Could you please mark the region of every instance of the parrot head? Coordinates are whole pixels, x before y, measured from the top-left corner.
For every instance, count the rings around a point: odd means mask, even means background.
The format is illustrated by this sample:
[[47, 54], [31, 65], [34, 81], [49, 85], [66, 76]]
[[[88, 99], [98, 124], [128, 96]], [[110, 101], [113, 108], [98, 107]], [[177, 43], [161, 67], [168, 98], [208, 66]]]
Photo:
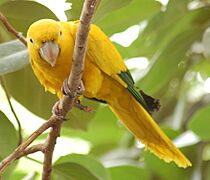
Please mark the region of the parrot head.
[[35, 53], [39, 55], [41, 59], [45, 61], [54, 68], [56, 61], [60, 53], [60, 45], [59, 45], [62, 38], [62, 26], [55, 21], [50, 19], [43, 19], [34, 23], [29, 27], [27, 35], [27, 43], [30, 53]]

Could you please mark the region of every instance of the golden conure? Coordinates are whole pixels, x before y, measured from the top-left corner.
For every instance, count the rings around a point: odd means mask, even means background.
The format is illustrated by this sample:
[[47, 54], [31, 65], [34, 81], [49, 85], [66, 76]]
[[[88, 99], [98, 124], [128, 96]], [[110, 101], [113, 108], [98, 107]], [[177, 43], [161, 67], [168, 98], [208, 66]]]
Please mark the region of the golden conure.
[[[108, 37], [95, 25], [91, 25], [88, 39], [88, 43], [84, 73], [82, 78], [85, 88], [84, 96], [90, 98], [105, 102], [108, 104], [111, 109], [127, 128], [132, 132], [135, 137], [145, 144], [146, 148], [148, 149], [160, 158], [168, 162], [173, 161], [180, 167], [186, 167], [191, 166], [190, 162], [161, 130], [147, 111], [147, 104], [144, 100], [143, 96], [134, 88], [134, 82], [127, 68], [124, 63], [122, 58]], [[31, 64], [34, 72], [40, 82], [46, 88], [44, 89], [57, 94], [60, 99], [62, 95], [61, 89], [63, 82], [69, 75], [72, 62], [72, 58], [76, 34], [77, 28], [78, 30], [79, 21], [67, 22], [59, 22], [48, 19], [42, 19], [32, 24], [28, 30], [27, 37], [27, 41]]]

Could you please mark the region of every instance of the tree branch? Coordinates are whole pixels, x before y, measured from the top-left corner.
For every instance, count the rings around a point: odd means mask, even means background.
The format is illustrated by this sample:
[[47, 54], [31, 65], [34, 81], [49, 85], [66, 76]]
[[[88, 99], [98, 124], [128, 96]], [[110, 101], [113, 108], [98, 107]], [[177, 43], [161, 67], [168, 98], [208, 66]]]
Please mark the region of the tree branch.
[[34, 145], [25, 149], [18, 154], [20, 155], [15, 158], [18, 159], [24, 156], [26, 156], [33, 153], [40, 151], [44, 153], [45, 149], [44, 148], [44, 144], [38, 144]]
[[52, 127], [52, 125], [58, 120], [54, 117], [56, 116], [53, 116], [39, 128], [33, 133], [29, 136], [30, 137], [19, 146], [7, 157], [0, 163], [0, 175], [4, 172], [9, 165], [20, 156], [20, 155], [34, 140], [46, 130], [50, 127]]
[[26, 38], [22, 35], [23, 34], [15, 30], [12, 26], [8, 21], [6, 17], [0, 12], [0, 19], [9, 32], [10, 32], [17, 38], [26, 46], [27, 46], [27, 42]]
[[56, 142], [57, 137], [59, 136], [62, 123], [62, 121], [58, 121], [60, 122], [56, 124], [57, 125], [51, 128], [53, 129], [51, 129], [49, 134], [47, 138], [45, 152], [43, 153], [45, 153], [43, 165], [43, 170], [42, 179], [48, 179], [50, 180], [50, 177], [52, 169], [52, 161], [53, 153]]
[[[85, 55], [87, 43], [88, 35], [90, 27], [91, 20], [94, 12], [97, 0], [85, 0], [81, 16], [80, 21], [79, 27], [77, 32], [73, 55], [71, 72], [68, 79], [68, 86], [70, 91], [72, 95], [71, 97], [63, 95], [62, 99], [61, 99], [58, 107], [59, 109], [59, 116], [52, 115], [49, 120], [45, 123], [38, 129], [25, 141], [12, 153], [7, 157], [0, 163], [0, 177], [9, 165], [15, 160], [25, 155], [35, 152], [40, 151], [44, 152], [44, 157], [42, 179], [45, 180], [49, 180], [51, 175], [52, 165], [52, 158], [56, 140], [60, 133], [61, 126], [64, 121], [67, 114], [70, 109], [74, 106], [75, 98], [77, 94], [78, 88], [80, 84], [84, 68]], [[0, 12], [0, 19], [8, 30], [8, 31], [12, 33], [22, 42], [27, 46], [27, 40], [11, 26], [3, 15]], [[46, 141], [45, 141], [44, 145], [35, 145], [28, 148], [29, 145], [40, 135], [46, 130], [51, 127], [51, 129]]]
[[[85, 56], [87, 44], [88, 35], [90, 27], [91, 20], [94, 13], [95, 8], [97, 0], [85, 0], [83, 7], [82, 14], [81, 14], [79, 27], [76, 35], [76, 39], [74, 48], [74, 52], [72, 62], [72, 66], [70, 74], [68, 79], [68, 83], [69, 89], [72, 95], [71, 97], [67, 96], [64, 95], [61, 100], [59, 104], [59, 111], [61, 116], [65, 117], [70, 109], [74, 106], [75, 98], [77, 94], [78, 88], [81, 82], [82, 76], [84, 69], [85, 60]], [[53, 152], [57, 137], [59, 136], [61, 126], [63, 122], [63, 119], [62, 121], [58, 121], [58, 123], [53, 127], [48, 136], [47, 141], [47, 146], [45, 154], [43, 170], [42, 179], [45, 180], [50, 180], [51, 169], [52, 159]]]

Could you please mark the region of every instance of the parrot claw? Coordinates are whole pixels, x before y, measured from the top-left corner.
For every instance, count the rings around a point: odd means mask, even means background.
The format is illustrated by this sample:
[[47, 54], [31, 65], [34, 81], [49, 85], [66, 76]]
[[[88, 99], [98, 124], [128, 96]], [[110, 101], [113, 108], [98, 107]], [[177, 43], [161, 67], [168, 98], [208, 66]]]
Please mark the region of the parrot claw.
[[72, 93], [69, 88], [68, 85], [68, 79], [65, 79], [63, 83], [62, 89], [61, 89], [63, 94], [72, 98], [76, 96], [79, 96], [83, 94], [85, 90], [84, 85], [82, 81], [82, 79], [79, 86], [78, 87], [76, 95], [72, 94]]
[[95, 112], [96, 111], [92, 108], [81, 104], [80, 100], [77, 99], [76, 101], [75, 99], [74, 106], [75, 107], [83, 111], [93, 113], [91, 112]]
[[52, 114], [58, 118], [62, 120], [66, 120], [62, 114], [61, 116], [60, 108], [59, 107], [60, 101], [57, 101], [54, 105], [52, 109]]
[[[74, 103], [74, 107], [75, 107], [83, 111], [91, 113], [96, 111], [92, 108], [81, 104], [80, 101], [81, 100], [75, 99]], [[62, 120], [66, 121], [68, 119], [64, 118], [64, 117], [65, 116], [61, 115], [60, 109], [59, 107], [60, 101], [57, 101], [53, 107], [52, 110], [53, 115]]]

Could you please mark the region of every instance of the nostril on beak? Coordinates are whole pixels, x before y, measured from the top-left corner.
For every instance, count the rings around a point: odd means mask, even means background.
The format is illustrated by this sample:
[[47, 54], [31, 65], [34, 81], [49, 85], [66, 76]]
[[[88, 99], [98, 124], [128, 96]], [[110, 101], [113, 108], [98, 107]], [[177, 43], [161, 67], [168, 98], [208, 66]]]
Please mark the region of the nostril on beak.
[[45, 42], [42, 47], [41, 47], [39, 51], [42, 58], [43, 59], [46, 61], [53, 67], [55, 66], [57, 58], [60, 52], [60, 49], [58, 44], [53, 42], [52, 40], [48, 41], [45, 41]]

